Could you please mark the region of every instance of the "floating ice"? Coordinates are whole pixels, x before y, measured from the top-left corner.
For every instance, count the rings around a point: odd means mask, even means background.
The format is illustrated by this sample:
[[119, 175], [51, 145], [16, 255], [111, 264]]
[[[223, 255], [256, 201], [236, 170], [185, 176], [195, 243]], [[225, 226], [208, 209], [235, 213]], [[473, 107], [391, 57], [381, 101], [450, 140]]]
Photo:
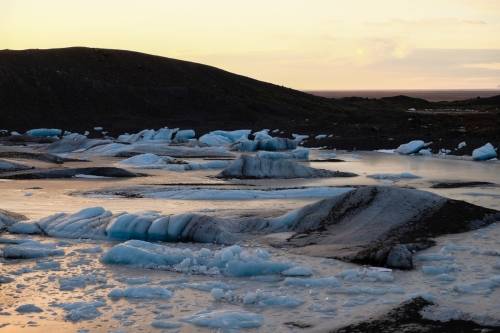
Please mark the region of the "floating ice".
[[349, 177], [356, 176], [356, 174], [344, 172], [337, 172], [320, 169], [316, 169], [303, 165], [291, 160], [285, 159], [274, 159], [254, 157], [254, 156], [243, 155], [238, 159], [236, 160], [220, 173], [216, 176], [219, 178], [239, 178], [243, 179], [248, 178], [254, 178], [258, 179], [263, 178], [282, 178], [286, 179], [291, 178], [305, 178], [328, 177]]
[[124, 134], [120, 135], [117, 139], [118, 142], [135, 143], [141, 141], [157, 141], [170, 142], [173, 136], [179, 129], [170, 129], [166, 127], [158, 130], [146, 129], [134, 134]]
[[78, 288], [85, 288], [87, 285], [100, 283], [104, 283], [107, 281], [104, 277], [93, 274], [83, 274], [78, 276], [68, 277], [62, 277], [58, 279], [59, 285], [60, 290], [70, 291], [74, 290]]
[[44, 244], [37, 241], [27, 240], [19, 244], [17, 244], [6, 246], [3, 250], [3, 257], [9, 259], [22, 259], [39, 258], [43, 257], [52, 256], [64, 255], [64, 251], [57, 248], [55, 244]]
[[290, 268], [282, 272], [281, 274], [285, 276], [309, 276], [313, 275], [313, 271], [308, 267], [300, 266], [297, 266]]
[[230, 276], [250, 276], [274, 274], [278, 274], [292, 267], [294, 264], [287, 262], [277, 262], [269, 260], [260, 256], [258, 251], [249, 252], [236, 245], [224, 248], [220, 250], [214, 251], [203, 249], [196, 251], [187, 248], [182, 249], [136, 240], [132, 240], [116, 245], [103, 255], [102, 261], [107, 264], [113, 264], [132, 265], [138, 267], [162, 269], [189, 273], [206, 274], [210, 275], [217, 274], [222, 274]]
[[288, 277], [284, 280], [284, 284], [289, 286], [310, 287], [317, 287], [321, 288], [328, 287], [339, 287], [340, 283], [338, 279], [334, 277], [312, 278], [294, 278]]
[[289, 152], [264, 151], [260, 151], [255, 155], [260, 158], [277, 159], [291, 159], [304, 160], [308, 160], [309, 156], [309, 149], [303, 148], [298, 148]]
[[61, 135], [63, 130], [59, 129], [40, 128], [38, 129], [32, 129], [26, 132], [26, 134], [35, 137], [57, 137]]
[[183, 320], [194, 325], [204, 327], [226, 330], [232, 329], [257, 328], [261, 326], [264, 320], [262, 315], [244, 311], [222, 310], [221, 311], [205, 312], [200, 313], [193, 316], [184, 318]]
[[496, 150], [491, 143], [488, 143], [483, 146], [473, 150], [472, 155], [473, 160], [478, 161], [483, 161], [495, 158], [497, 157], [497, 153]]
[[402, 173], [385, 173], [371, 174], [366, 177], [371, 178], [379, 180], [383, 180], [398, 181], [404, 179], [416, 179], [421, 177], [408, 172], [404, 172]]
[[259, 290], [255, 292], [249, 292], [244, 295], [243, 300], [244, 305], [253, 305], [264, 306], [281, 307], [292, 308], [297, 307], [303, 304], [304, 302], [303, 300], [292, 296], [284, 295], [279, 295], [275, 293], [271, 292], [266, 292]]
[[417, 153], [423, 148], [425, 147], [425, 142], [421, 140], [413, 140], [408, 143], [400, 145], [395, 151], [396, 152], [400, 154], [407, 155]]
[[21, 313], [39, 313], [44, 311], [39, 307], [33, 304], [24, 304], [22, 305], [21, 305], [16, 308], [16, 312]]
[[171, 298], [172, 292], [166, 288], [160, 287], [156, 287], [143, 286], [139, 287], [131, 287], [123, 289], [112, 289], [108, 295], [111, 298], [129, 298], [152, 299], [166, 299]]
[[488, 279], [481, 280], [476, 282], [459, 284], [453, 286], [453, 290], [461, 294], [476, 294], [487, 295], [492, 293], [495, 289], [500, 287], [500, 275], [495, 275]]
[[0, 159], [0, 172], [9, 172], [25, 170], [32, 169], [32, 167], [23, 164]]
[[391, 269], [379, 268], [372, 267], [372, 268], [349, 269], [342, 271], [339, 275], [342, 279], [346, 281], [357, 282], [393, 282], [394, 280]]
[[148, 153], [140, 154], [121, 161], [118, 163], [137, 168], [149, 168], [153, 169], [158, 168], [162, 168], [166, 165], [175, 161], [175, 159], [167, 156], [159, 156], [154, 154]]
[[298, 198], [321, 198], [330, 197], [342, 194], [352, 190], [352, 188], [344, 187], [310, 187], [308, 188], [276, 189], [272, 190], [244, 189], [211, 189], [207, 188], [171, 189], [155, 189], [144, 192], [143, 197], [154, 198], [182, 200], [252, 200]]
[[188, 130], [180, 130], [176, 133], [174, 141], [178, 143], [183, 143], [195, 138], [195, 131], [191, 129], [186, 129]]
[[63, 308], [66, 312], [66, 316], [64, 317], [68, 320], [76, 322], [76, 321], [87, 320], [95, 319], [101, 315], [101, 312], [97, 309], [105, 305], [105, 303], [101, 301], [81, 302], [77, 302], [59, 303], [54, 305]]
[[181, 324], [173, 322], [171, 322], [160, 320], [156, 320], [151, 323], [151, 325], [152, 327], [160, 329], [170, 329], [177, 328], [181, 327]]

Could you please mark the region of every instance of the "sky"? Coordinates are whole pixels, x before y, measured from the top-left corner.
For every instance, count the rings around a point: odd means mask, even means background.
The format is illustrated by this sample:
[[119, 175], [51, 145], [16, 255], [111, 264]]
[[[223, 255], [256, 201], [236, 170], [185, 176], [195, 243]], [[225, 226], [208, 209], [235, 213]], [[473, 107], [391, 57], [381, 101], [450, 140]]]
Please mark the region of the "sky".
[[208, 64], [233, 72], [292, 88], [305, 90], [368, 89], [500, 89], [500, 0], [240, 0], [0, 0], [0, 49], [55, 48], [59, 47], [82, 46], [131, 50]]

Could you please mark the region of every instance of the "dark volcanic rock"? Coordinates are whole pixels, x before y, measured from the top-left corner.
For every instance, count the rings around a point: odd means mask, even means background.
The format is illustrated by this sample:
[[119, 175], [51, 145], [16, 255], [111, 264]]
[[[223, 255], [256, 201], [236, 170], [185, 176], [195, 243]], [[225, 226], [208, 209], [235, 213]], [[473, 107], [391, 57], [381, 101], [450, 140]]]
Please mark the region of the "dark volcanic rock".
[[33, 169], [33, 167], [18, 163], [0, 159], [0, 173], [5, 172], [13, 172], [17, 171]]
[[5, 174], [0, 175], [0, 178], [7, 179], [48, 179], [67, 178], [71, 178], [79, 174], [92, 176], [111, 177], [115, 177], [119, 178], [126, 177], [137, 177], [142, 175], [128, 171], [124, 169], [113, 167], [91, 167], [87, 168], [76, 168], [54, 169], [36, 169], [25, 172], [21, 172]]
[[336, 330], [330, 331], [330, 333], [390, 333], [397, 333], [401, 332], [408, 333], [445, 333], [500, 332], [500, 328], [481, 326], [471, 321], [461, 320], [452, 320], [445, 322], [429, 320], [422, 317], [420, 311], [426, 307], [434, 304], [420, 297], [404, 303], [384, 315], [363, 322], [350, 325]]
[[19, 221], [27, 220], [27, 217], [23, 215], [0, 209], [0, 230], [1, 232], [4, 228], [9, 226]]
[[456, 188], [469, 187], [490, 186], [496, 186], [496, 184], [490, 182], [478, 181], [471, 181], [467, 182], [444, 182], [436, 183], [431, 186], [431, 188]]
[[358, 174], [347, 172], [332, 171], [328, 170], [311, 168], [289, 159], [272, 159], [246, 155], [242, 155], [241, 157], [233, 162], [216, 176], [218, 178], [256, 179], [269, 178], [280, 178], [284, 179], [297, 178], [341, 177], [354, 177]]
[[411, 259], [403, 247], [412, 252], [424, 249], [433, 245], [432, 237], [453, 233], [470, 231], [500, 220], [500, 212], [463, 202], [449, 199], [427, 192], [417, 190], [392, 187], [377, 187], [371, 186], [359, 188], [345, 194], [310, 205], [302, 208], [290, 230], [298, 232], [286, 242], [276, 245], [295, 247], [295, 251], [309, 255], [329, 257], [364, 264], [406, 269], [411, 268]]

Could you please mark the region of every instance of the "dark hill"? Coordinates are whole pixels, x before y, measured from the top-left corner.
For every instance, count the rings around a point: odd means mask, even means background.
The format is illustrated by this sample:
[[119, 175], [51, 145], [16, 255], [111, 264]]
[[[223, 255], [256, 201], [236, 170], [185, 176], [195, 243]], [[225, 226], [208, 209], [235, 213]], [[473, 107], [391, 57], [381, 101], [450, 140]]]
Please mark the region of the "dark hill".
[[332, 103], [327, 99], [237, 75], [212, 67], [195, 63], [127, 51], [75, 47], [62, 49], [11, 51], [0, 51], [0, 104], [2, 112], [2, 127], [26, 127], [51, 126], [78, 129], [87, 129], [93, 125], [100, 125], [118, 130], [177, 125], [197, 127], [201, 126], [242, 125], [250, 126], [255, 123], [293, 118], [305, 119], [319, 113], [332, 110]]
[[[334, 133], [335, 137], [311, 143], [350, 149], [390, 148], [409, 140], [419, 138], [437, 143], [436, 148], [452, 148], [462, 141], [468, 141], [466, 150], [490, 140], [496, 147], [500, 141], [500, 97], [482, 98], [456, 102], [433, 102], [405, 96], [398, 96], [379, 99], [357, 98], [330, 99], [267, 83], [231, 73], [206, 65], [128, 51], [75, 47], [60, 49], [11, 51], [7, 50], [0, 51], [0, 128], [22, 131], [39, 127], [56, 127], [74, 131], [84, 131], [100, 125], [113, 134], [149, 128], [172, 127], [194, 128], [199, 132], [216, 129], [247, 128], [279, 128], [288, 132], [299, 132], [307, 134]], [[471, 114], [437, 114], [407, 113], [408, 108], [427, 109], [465, 108], [483, 111]]]

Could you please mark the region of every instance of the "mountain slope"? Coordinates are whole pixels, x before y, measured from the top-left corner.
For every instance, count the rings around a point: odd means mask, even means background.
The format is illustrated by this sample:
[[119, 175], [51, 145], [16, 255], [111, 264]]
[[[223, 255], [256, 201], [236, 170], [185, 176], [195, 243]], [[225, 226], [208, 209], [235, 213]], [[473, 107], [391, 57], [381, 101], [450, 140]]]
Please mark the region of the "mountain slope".
[[132, 129], [176, 124], [188, 126], [197, 126], [223, 122], [249, 125], [266, 120], [296, 118], [302, 119], [332, 109], [332, 104], [328, 99], [315, 96], [237, 75], [209, 66], [183, 61], [127, 51], [75, 47], [62, 49], [11, 51], [0, 51], [0, 104], [3, 116], [3, 126], [17, 127], [23, 123], [29, 127], [52, 126], [76, 129], [81, 125], [83, 130], [92, 124], [119, 129]]

